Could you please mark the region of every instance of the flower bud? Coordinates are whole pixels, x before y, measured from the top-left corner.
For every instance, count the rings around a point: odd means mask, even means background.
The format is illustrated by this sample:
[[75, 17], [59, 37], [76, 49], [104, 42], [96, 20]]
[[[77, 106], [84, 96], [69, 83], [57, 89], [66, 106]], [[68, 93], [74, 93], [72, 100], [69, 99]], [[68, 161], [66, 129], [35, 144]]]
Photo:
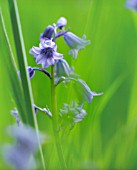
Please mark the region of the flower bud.
[[27, 70], [29, 74], [29, 77], [30, 79], [33, 78], [33, 77], [35, 73], [34, 69], [32, 67], [28, 66]]
[[61, 59], [57, 61], [56, 64], [56, 76], [59, 77], [63, 76], [67, 77], [71, 75], [72, 71], [68, 64], [66, 60], [62, 59]]
[[[29, 75], [30, 80], [31, 79], [31, 77], [32, 79], [35, 74], [35, 72], [33, 68], [29, 66], [27, 67], [27, 71]], [[20, 71], [18, 71], [18, 75], [19, 79], [21, 76], [20, 75]]]
[[66, 18], [62, 17], [58, 19], [57, 24], [56, 24], [59, 29], [61, 29], [66, 26], [67, 22]]
[[55, 29], [53, 26], [49, 25], [50, 26], [47, 26], [43, 33], [40, 35], [40, 39], [45, 39], [46, 38], [51, 39], [54, 32], [54, 28]]

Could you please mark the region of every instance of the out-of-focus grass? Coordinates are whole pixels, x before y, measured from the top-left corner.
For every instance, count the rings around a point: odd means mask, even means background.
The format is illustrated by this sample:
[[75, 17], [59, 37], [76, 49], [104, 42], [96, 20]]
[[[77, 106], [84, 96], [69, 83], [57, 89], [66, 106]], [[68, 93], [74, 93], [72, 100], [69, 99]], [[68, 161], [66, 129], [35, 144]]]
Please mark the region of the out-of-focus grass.
[[[46, 26], [55, 22], [61, 16], [68, 18], [68, 24], [73, 32], [82, 37], [83, 33], [87, 34], [87, 38], [91, 40], [91, 45], [86, 47], [85, 50], [80, 51], [77, 61], [72, 61], [72, 57], [67, 54], [69, 49], [62, 39], [58, 41], [58, 51], [63, 53], [68, 62], [75, 65], [75, 72], [81, 75], [81, 78], [87, 82], [93, 91], [103, 91], [104, 95], [100, 97], [96, 97], [90, 105], [85, 105], [88, 114], [84, 120], [84, 121], [78, 124], [63, 141], [63, 148], [69, 169], [74, 168], [89, 169], [98, 167], [103, 169], [117, 168], [115, 169], [137, 168], [136, 162], [137, 154], [137, 147], [136, 140], [137, 136], [136, 131], [136, 115], [137, 111], [136, 106], [136, 99], [137, 83], [136, 79], [137, 73], [135, 68], [137, 63], [136, 56], [137, 37], [136, 33], [137, 31], [133, 21], [132, 12], [125, 8], [125, 1], [95, 0], [90, 1], [74, 0], [66, 1], [60, 0], [56, 1], [42, 0], [38, 1], [30, 0], [25, 0], [23, 1], [18, 1], [21, 20], [26, 49], [27, 52], [34, 45], [38, 46], [39, 40], [39, 36]], [[50, 106], [50, 82], [41, 73], [37, 73], [31, 81], [32, 85], [35, 103], [41, 107]], [[11, 118], [8, 114], [11, 108], [11, 99], [9, 98], [8, 91], [2, 90], [9, 88], [5, 73], [2, 68], [7, 66], [3, 65], [0, 68], [1, 72], [0, 81], [0, 105], [0, 118], [2, 123], [0, 123], [0, 130], [6, 129], [4, 127], [11, 122]], [[58, 163], [58, 161], [55, 149], [51, 143], [43, 146], [44, 154], [47, 164], [47, 168], [56, 167]], [[51, 121], [47, 117], [42, 114], [37, 114], [40, 129], [50, 135], [52, 134]], [[1, 5], [4, 10], [4, 16], [8, 33], [13, 50], [14, 52], [13, 38], [11, 32], [11, 28], [9, 20], [9, 14], [7, 8], [7, 0], [1, 0]], [[63, 102], [68, 102], [68, 94], [71, 99], [71, 90], [67, 89], [61, 85], [58, 89], [58, 105], [61, 106]], [[27, 53], [28, 64], [34, 66], [36, 65], [31, 55]], [[5, 133], [1, 131], [0, 138], [0, 144], [4, 143], [6, 140]]]

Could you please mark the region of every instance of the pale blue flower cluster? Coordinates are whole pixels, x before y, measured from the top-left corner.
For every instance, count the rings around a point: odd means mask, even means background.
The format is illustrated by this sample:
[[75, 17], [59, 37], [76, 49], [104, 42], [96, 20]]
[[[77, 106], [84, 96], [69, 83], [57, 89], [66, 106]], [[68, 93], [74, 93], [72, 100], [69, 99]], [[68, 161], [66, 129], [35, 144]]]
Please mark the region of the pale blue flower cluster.
[[[34, 129], [28, 125], [23, 124], [21, 120], [20, 119], [18, 112], [16, 108], [13, 108], [15, 109], [11, 111], [11, 114], [15, 117], [17, 124], [18, 125], [14, 125], [8, 126], [7, 131], [9, 135], [13, 138], [14, 142], [13, 144], [6, 144], [4, 147], [3, 151], [5, 159], [8, 164], [12, 166], [16, 169], [25, 170], [36, 169], [36, 161], [34, 155], [38, 148], [38, 144], [37, 135], [35, 129]], [[37, 111], [39, 110], [45, 113], [49, 116], [52, 117], [52, 116], [49, 110], [45, 108], [43, 109], [34, 105], [35, 113], [39, 112]], [[41, 133], [39, 133], [40, 140], [41, 144], [43, 143], [46, 138], [46, 136]]]
[[82, 107], [84, 106], [82, 105], [78, 105], [75, 101], [71, 101], [73, 102], [69, 105], [70, 104], [63, 104], [63, 107], [65, 108], [61, 109], [60, 110], [60, 115], [63, 120], [62, 122], [61, 120], [62, 125], [61, 123], [61, 127], [66, 126], [70, 125], [68, 126], [72, 127], [76, 124], [74, 123], [77, 123], [83, 120], [87, 113], [86, 112]]
[[[72, 50], [68, 53], [71, 54], [72, 54], [74, 59], [76, 59], [78, 54], [78, 51], [83, 48], [91, 42], [88, 39], [87, 41], [85, 36], [84, 35], [82, 39], [77, 36], [71, 32], [65, 31], [64, 30], [65, 25], [66, 27], [67, 21], [64, 17], [61, 17], [57, 22], [57, 24], [55, 24], [47, 26], [43, 33], [40, 36], [40, 42], [39, 47], [37, 47], [33, 46], [30, 50], [30, 52], [33, 56], [34, 54], [34, 58], [37, 64], [41, 64], [43, 68], [46, 68], [52, 65], [53, 65], [59, 60], [63, 58], [63, 55], [57, 52], [57, 45], [55, 44], [55, 40], [61, 36], [64, 36], [64, 39], [66, 43], [70, 48]], [[57, 29], [62, 30], [58, 32], [57, 33]]]
[[[22, 124], [20, 126], [14, 125], [8, 127], [8, 133], [14, 140], [14, 144], [8, 144], [4, 146], [3, 150], [5, 159], [8, 164], [13, 166], [15, 169], [20, 170], [18, 169], [23, 170], [36, 169], [36, 162], [34, 155], [38, 148], [38, 144], [37, 137], [35, 130], [29, 126]], [[41, 134], [40, 133], [41, 142], [44, 141], [44, 136]]]
[[[33, 55], [36, 62], [36, 64], [40, 64], [42, 65], [42, 69], [38, 68], [33, 68], [33, 73], [35, 70], [44, 71], [45, 70], [47, 75], [52, 79], [51, 75], [44, 69], [50, 66], [55, 66], [55, 85], [57, 85], [63, 82], [64, 83], [68, 83], [72, 80], [76, 95], [76, 96], [78, 100], [78, 105], [76, 102], [72, 102], [71, 106], [67, 105], [66, 105], [64, 113], [67, 111], [68, 115], [70, 111], [73, 112], [73, 119], [70, 120], [74, 123], [81, 121], [84, 117], [86, 112], [82, 109], [83, 105], [86, 100], [89, 104], [91, 102], [94, 96], [98, 96], [103, 94], [101, 93], [92, 92], [88, 86], [84, 81], [80, 79], [80, 76], [74, 73], [74, 67], [70, 67], [68, 63], [64, 58], [63, 54], [62, 54], [57, 51], [57, 47], [56, 40], [62, 36], [64, 37], [64, 39], [65, 43], [69, 46], [70, 50], [69, 54], [72, 54], [74, 60], [75, 59], [76, 59], [78, 55], [79, 50], [84, 49], [86, 45], [90, 44], [90, 40], [86, 40], [86, 36], [85, 35], [81, 38], [76, 35], [68, 30], [65, 30], [66, 24], [67, 26], [67, 22], [66, 18], [62, 17], [61, 18], [60, 17], [56, 23], [57, 24], [48, 25], [40, 36], [40, 43], [38, 48], [34, 46], [30, 49], [30, 53]], [[28, 70], [30, 75], [34, 75], [30, 72], [32, 72], [32, 68]], [[59, 115], [63, 115], [65, 114], [61, 114]]]

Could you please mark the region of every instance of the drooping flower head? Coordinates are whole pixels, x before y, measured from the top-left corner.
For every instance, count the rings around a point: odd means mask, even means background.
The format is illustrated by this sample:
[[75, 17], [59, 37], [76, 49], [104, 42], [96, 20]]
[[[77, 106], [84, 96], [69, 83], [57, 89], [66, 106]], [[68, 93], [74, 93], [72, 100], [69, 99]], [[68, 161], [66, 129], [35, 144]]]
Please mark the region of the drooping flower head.
[[84, 103], [82, 102], [87, 101], [89, 104], [91, 102], [94, 96], [99, 96], [103, 94], [104, 93], [100, 93], [92, 92], [88, 85], [83, 81], [84, 80], [79, 79], [78, 80], [74, 82], [74, 86], [76, 94], [80, 103]]
[[67, 77], [71, 75], [73, 71], [72, 70], [66, 60], [62, 59], [61, 59], [57, 61], [56, 64], [56, 76], [59, 77], [63, 76]]
[[30, 53], [34, 55], [34, 59], [35, 59], [37, 64], [42, 64], [42, 67], [45, 68], [50, 67], [48, 66], [54, 65], [55, 61], [59, 59], [63, 58], [63, 55], [57, 52], [57, 45], [52, 40], [46, 39], [47, 40], [42, 40], [39, 45], [39, 47], [37, 47], [33, 46], [30, 51]]
[[137, 0], [127, 0], [126, 5], [126, 7], [130, 9], [137, 10]]
[[68, 46], [70, 47], [71, 51], [70, 50], [69, 54], [72, 54], [74, 59], [76, 59], [78, 54], [78, 52], [79, 50], [84, 48], [84, 47], [90, 43], [90, 41], [88, 40], [86, 40], [86, 36], [83, 36], [83, 38], [80, 38], [74, 34], [70, 32], [68, 32], [64, 34], [64, 39]]
[[[36, 169], [36, 161], [34, 157], [33, 156], [37, 150], [38, 148], [38, 143], [37, 136], [35, 130], [29, 126], [23, 124], [20, 126], [13, 125], [8, 127], [8, 132], [11, 137], [15, 140], [15, 143], [13, 144], [9, 144], [4, 146], [4, 153], [5, 159], [8, 164], [12, 165], [17, 169], [23, 170]], [[40, 142], [42, 143], [44, 140], [45, 136], [43, 136], [40, 132]]]

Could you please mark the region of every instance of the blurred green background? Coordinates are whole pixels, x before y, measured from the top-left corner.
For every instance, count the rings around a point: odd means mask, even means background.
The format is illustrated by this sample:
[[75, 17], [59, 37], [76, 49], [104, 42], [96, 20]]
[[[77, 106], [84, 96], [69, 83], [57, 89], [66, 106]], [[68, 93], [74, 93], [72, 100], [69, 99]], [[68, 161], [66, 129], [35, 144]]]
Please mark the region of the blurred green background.
[[[24, 39], [27, 54], [28, 64], [32, 66], [36, 66], [33, 56], [29, 54], [29, 50], [33, 45], [38, 47], [40, 33], [44, 31], [45, 27], [50, 24], [56, 22], [59, 17], [63, 16], [67, 18], [68, 24], [72, 32], [81, 37], [86, 33], [87, 39], [91, 41], [91, 44], [79, 52], [79, 55], [76, 61], [73, 61], [72, 56], [68, 56], [69, 49], [62, 39], [57, 41], [58, 47], [58, 51], [63, 54], [66, 60], [75, 67], [75, 72], [81, 76], [91, 88], [95, 92], [104, 92], [104, 96], [95, 97], [90, 105], [85, 103], [85, 108], [88, 114], [82, 122], [77, 124], [71, 132], [64, 137], [62, 146], [65, 154], [65, 158], [69, 169], [126, 169], [137, 169], [137, 165], [136, 161], [137, 157], [137, 126], [137, 106], [136, 102], [137, 94], [137, 61], [136, 57], [137, 53], [137, 34], [136, 23], [137, 17], [129, 10], [125, 8], [125, 0], [74, 0], [65, 1], [61, 0], [19, 0], [18, 4]], [[5, 59], [0, 55], [0, 143], [1, 146], [10, 140], [7, 136], [5, 130], [7, 125], [15, 123], [14, 118], [9, 114], [11, 109], [15, 107], [13, 100], [10, 96], [9, 82], [7, 78], [6, 66], [1, 61]], [[35, 77], [31, 80], [35, 104], [41, 107], [50, 106], [50, 82], [42, 73], [36, 73]], [[47, 168], [56, 168], [58, 164], [55, 148], [52, 143], [48, 143], [43, 146], [44, 154]], [[10, 20], [9, 11], [7, 0], [0, 0], [1, 7], [3, 14], [8, 34], [14, 55], [16, 56]], [[60, 85], [57, 90], [58, 96], [58, 107], [60, 108], [64, 102], [69, 102], [73, 94], [71, 89]], [[52, 133], [51, 120], [40, 112], [37, 116], [40, 130], [44, 132], [50, 136]], [[0, 169], [6, 169], [7, 165], [2, 160], [2, 155], [0, 158]]]

